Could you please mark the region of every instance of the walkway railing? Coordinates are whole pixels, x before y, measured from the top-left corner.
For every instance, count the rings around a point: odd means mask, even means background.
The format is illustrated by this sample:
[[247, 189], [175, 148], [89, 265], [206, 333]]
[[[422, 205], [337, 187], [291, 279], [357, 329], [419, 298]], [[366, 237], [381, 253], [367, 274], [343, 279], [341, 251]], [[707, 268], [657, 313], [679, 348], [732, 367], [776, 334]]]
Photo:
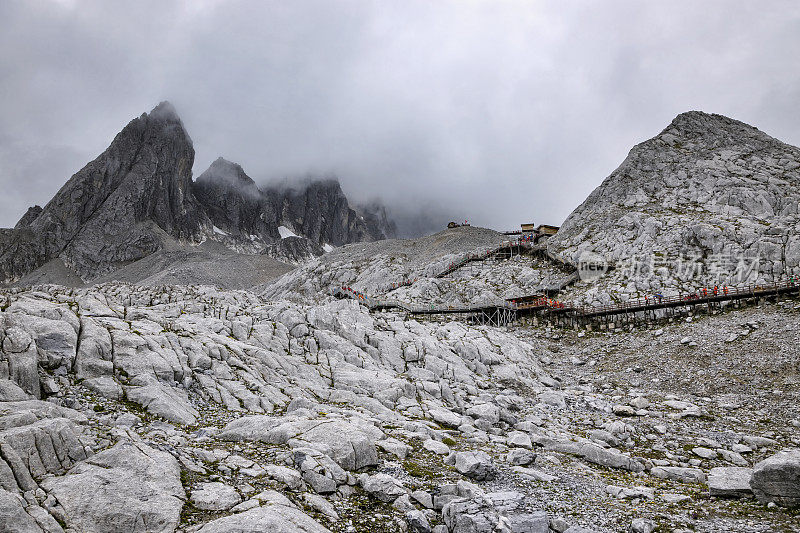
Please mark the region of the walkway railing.
[[800, 294], [800, 280], [792, 278], [772, 284], [751, 284], [742, 286], [702, 288], [694, 292], [663, 297], [659, 295], [602, 306], [580, 306], [554, 299], [543, 297], [518, 302], [514, 300], [501, 303], [488, 303], [469, 305], [414, 305], [397, 300], [372, 298], [347, 286], [337, 287], [332, 290], [333, 295], [340, 298], [352, 298], [372, 309], [401, 309], [414, 314], [450, 314], [484, 312], [488, 310], [535, 311], [558, 313], [566, 313], [577, 318], [589, 318], [626, 313], [635, 313], [675, 307], [698, 305], [778, 294], [796, 291]]

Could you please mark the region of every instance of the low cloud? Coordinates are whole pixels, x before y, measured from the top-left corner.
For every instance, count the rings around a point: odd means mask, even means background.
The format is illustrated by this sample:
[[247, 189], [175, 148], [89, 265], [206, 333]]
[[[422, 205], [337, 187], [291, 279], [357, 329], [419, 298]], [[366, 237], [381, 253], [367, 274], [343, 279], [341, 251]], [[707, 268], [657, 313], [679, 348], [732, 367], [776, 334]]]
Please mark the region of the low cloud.
[[789, 1], [758, 3], [741, 1], [659, 4], [631, 1], [558, 3], [518, 1], [260, 2], [31, 2], [0, 2], [0, 92], [0, 180], [5, 193], [0, 201], [0, 226], [12, 226], [31, 204], [44, 204], [72, 173], [101, 152], [129, 120], [167, 98], [175, 105], [194, 141], [197, 176], [220, 155], [238, 163], [259, 184], [306, 175], [338, 175], [345, 192], [357, 202], [381, 197], [406, 227], [427, 219], [434, 227], [452, 218], [501, 229], [524, 222], [559, 223], [623, 160], [631, 146], [658, 133], [679, 112], [695, 109], [724, 114], [749, 123], [789, 143], [800, 144], [800, 70], [793, 68], [800, 54], [800, 3]]

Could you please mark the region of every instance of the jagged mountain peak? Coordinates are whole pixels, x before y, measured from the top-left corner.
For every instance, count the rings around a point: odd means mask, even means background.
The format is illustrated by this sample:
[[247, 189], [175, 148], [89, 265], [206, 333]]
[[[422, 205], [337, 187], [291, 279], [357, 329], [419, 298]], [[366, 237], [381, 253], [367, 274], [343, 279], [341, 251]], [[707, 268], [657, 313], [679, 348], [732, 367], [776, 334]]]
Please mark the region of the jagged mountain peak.
[[111, 271], [128, 262], [139, 259], [161, 248], [165, 239], [194, 240], [200, 237], [202, 227], [210, 224], [190, 190], [194, 151], [191, 140], [171, 105], [163, 102], [152, 111], [132, 120], [118, 133], [105, 151], [72, 176], [38, 214], [32, 210], [21, 222], [26, 230], [8, 234], [0, 245], [0, 276], [5, 281], [19, 277], [58, 257], [84, 279], [91, 279]]
[[167, 100], [161, 102], [150, 111], [149, 115], [153, 118], [167, 120], [165, 121], [182, 122], [174, 106]]
[[741, 121], [733, 119], [723, 115], [698, 111], [689, 111], [677, 115], [661, 133], [643, 144], [649, 143], [664, 144], [677, 148], [716, 148], [728, 145], [739, 145], [747, 143], [754, 143], [758, 148], [767, 143], [780, 142], [755, 127]]
[[131, 121], [121, 133], [130, 128], [148, 131], [152, 135], [164, 138], [173, 138], [180, 142], [185, 142], [192, 146], [193, 144], [191, 138], [175, 108], [169, 101], [162, 101], [148, 113], [144, 113], [139, 117]]
[[332, 191], [338, 194], [344, 195], [338, 177], [331, 175], [320, 176], [316, 175], [307, 175], [302, 177], [286, 178], [269, 183], [265, 188], [276, 193], [295, 196], [307, 193], [309, 191]]
[[198, 182], [204, 182], [243, 186], [250, 188], [257, 188], [256, 183], [250, 178], [239, 164], [227, 160], [222, 157], [218, 157], [197, 179]]

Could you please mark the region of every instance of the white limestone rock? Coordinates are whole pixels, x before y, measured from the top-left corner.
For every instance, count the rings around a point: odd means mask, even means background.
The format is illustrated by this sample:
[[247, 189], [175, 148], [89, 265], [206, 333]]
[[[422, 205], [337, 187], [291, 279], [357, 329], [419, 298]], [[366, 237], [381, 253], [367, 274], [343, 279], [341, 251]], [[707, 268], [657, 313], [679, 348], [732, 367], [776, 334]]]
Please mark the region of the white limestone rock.
[[211, 511], [224, 511], [229, 509], [240, 503], [242, 499], [239, 493], [232, 487], [220, 482], [201, 483], [196, 490], [191, 492], [190, 499], [193, 505], [199, 509]]
[[[564, 222], [556, 235], [547, 241], [548, 250], [571, 261], [579, 261], [582, 253], [589, 251], [601, 254], [618, 267], [596, 282], [595, 295], [615, 293], [613, 287], [631, 287], [630, 297], [639, 297], [659, 291], [666, 295], [703, 286], [709, 272], [721, 272], [723, 278], [719, 283], [737, 284], [753, 265], [752, 282], [769, 280], [775, 275], [800, 272], [800, 249], [798, 201], [800, 197], [800, 149], [783, 143], [748, 125], [722, 116], [693, 111], [677, 116], [668, 127], [655, 137], [635, 146], [624, 161]], [[692, 258], [698, 258], [703, 270], [684, 267]], [[638, 256], [640, 268], [630, 268], [625, 261]], [[761, 258], [754, 266], [748, 258]]]
[[750, 468], [734, 467], [715, 467], [710, 470], [707, 482], [711, 496], [737, 498], [751, 496], [750, 480], [754, 470]]
[[388, 474], [380, 473], [372, 475], [362, 474], [359, 481], [363, 489], [374, 497], [384, 502], [391, 502], [408, 492], [401, 482]]
[[455, 455], [455, 467], [458, 472], [468, 477], [479, 481], [493, 479], [496, 474], [496, 469], [490, 456], [486, 452], [480, 451], [475, 452], [457, 452]]
[[248, 533], [257, 531], [262, 532], [301, 533], [330, 533], [330, 531], [318, 522], [301, 511], [280, 494], [269, 491], [269, 495], [259, 495], [262, 502], [261, 506], [236, 514], [216, 519], [202, 526], [196, 533]]
[[180, 468], [176, 459], [170, 454], [157, 450], [141, 443], [122, 442], [74, 466], [65, 476], [46, 478], [41, 487], [54, 496], [63, 511], [64, 519], [71, 528], [88, 533], [109, 533], [122, 530], [136, 532], [170, 532], [176, 528], [185, 495], [180, 478]]

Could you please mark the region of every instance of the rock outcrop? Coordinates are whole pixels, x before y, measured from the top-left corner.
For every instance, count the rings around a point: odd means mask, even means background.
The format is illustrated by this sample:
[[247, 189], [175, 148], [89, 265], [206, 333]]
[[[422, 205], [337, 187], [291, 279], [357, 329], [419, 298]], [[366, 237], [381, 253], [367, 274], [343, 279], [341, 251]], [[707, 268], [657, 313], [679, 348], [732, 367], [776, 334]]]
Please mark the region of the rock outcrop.
[[256, 184], [239, 165], [218, 157], [195, 181], [192, 188], [194, 194], [202, 204], [215, 227], [235, 238], [249, 239], [251, 235], [269, 242], [281, 238], [278, 228], [277, 215], [274, 211], [274, 207], [263, 194]]
[[[725, 343], [727, 315], [670, 325], [655, 339], [650, 331], [581, 337], [575, 333], [473, 326], [457, 322], [415, 321], [395, 312], [371, 313], [352, 300], [329, 300], [309, 306], [269, 301], [250, 292], [186, 286], [152, 287], [112, 283], [79, 289], [50, 286], [0, 292], [0, 524], [12, 523], [20, 531], [301, 531], [412, 531], [416, 532], [585, 531], [652, 530], [652, 524], [673, 524], [695, 511], [698, 531], [765, 531], [781, 512], [745, 498], [741, 503], [748, 513], [726, 514], [724, 498], [747, 496], [749, 464], [757, 463], [749, 486], [767, 502], [793, 506], [796, 468], [791, 455], [760, 461], [778, 450], [796, 447], [796, 393], [790, 380], [778, 396], [773, 369], [798, 361], [794, 338], [760, 367], [740, 362], [752, 358], [752, 347]], [[678, 371], [719, 370], [713, 354], [748, 376], [735, 391], [664, 394], [661, 387]], [[751, 333], [748, 340], [765, 347], [796, 329], [793, 311]], [[690, 327], [709, 345], [681, 358], [674, 348]], [[635, 528], [625, 507], [646, 500]], [[773, 396], [767, 409], [737, 407], [763, 401], [765, 389]], [[711, 498], [692, 498], [707, 480]], [[626, 404], [637, 407], [633, 416], [618, 407]], [[766, 427], [767, 415], [781, 422]]]
[[140, 443], [126, 443], [122, 442], [78, 465], [65, 476], [47, 479], [42, 485], [56, 500], [55, 514], [60, 514], [62, 519], [80, 531], [96, 533], [117, 531], [156, 532], [171, 532], [177, 526], [185, 495], [181, 483], [179, 465], [173, 456]]
[[96, 277], [160, 249], [168, 237], [196, 242], [210, 224], [201, 206], [191, 193], [191, 171], [194, 158], [192, 143], [173, 107], [164, 101], [150, 112], [131, 121], [115, 138], [107, 150], [73, 176], [36, 216], [35, 207], [28, 211], [15, 230], [0, 240], [0, 276], [5, 281], [16, 279], [57, 257], [85, 279]]

